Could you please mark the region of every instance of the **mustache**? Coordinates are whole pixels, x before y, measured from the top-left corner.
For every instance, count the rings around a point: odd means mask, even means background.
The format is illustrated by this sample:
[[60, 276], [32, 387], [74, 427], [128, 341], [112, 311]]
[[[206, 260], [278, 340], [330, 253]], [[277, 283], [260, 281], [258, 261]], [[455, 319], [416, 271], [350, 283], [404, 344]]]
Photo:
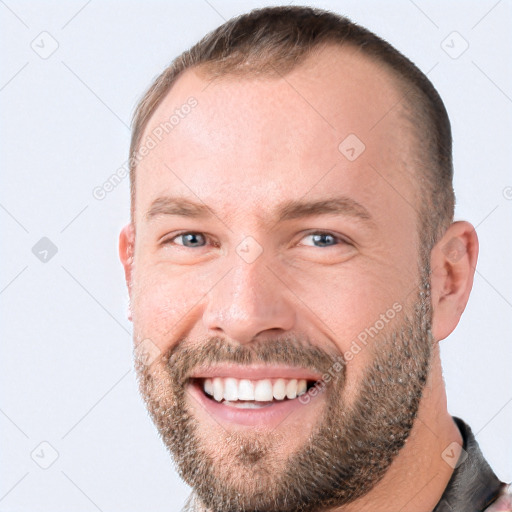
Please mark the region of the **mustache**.
[[181, 341], [171, 348], [166, 356], [168, 369], [175, 383], [183, 386], [195, 369], [221, 363], [228, 363], [242, 365], [249, 365], [258, 363], [271, 364], [279, 364], [307, 369], [323, 375], [331, 370], [335, 364], [337, 372], [343, 374], [347, 362], [339, 351], [329, 351], [314, 345], [306, 338], [291, 335], [287, 335], [264, 340], [256, 340], [250, 343], [242, 344], [226, 340], [221, 337], [210, 337], [204, 341], [198, 342], [190, 342], [186, 339]]

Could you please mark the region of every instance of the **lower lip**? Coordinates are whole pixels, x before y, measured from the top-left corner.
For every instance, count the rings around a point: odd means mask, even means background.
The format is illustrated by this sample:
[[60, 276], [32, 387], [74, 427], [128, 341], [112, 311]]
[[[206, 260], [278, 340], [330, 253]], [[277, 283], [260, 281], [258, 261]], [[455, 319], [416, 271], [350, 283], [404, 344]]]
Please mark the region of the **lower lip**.
[[275, 401], [271, 404], [257, 409], [250, 408], [244, 409], [226, 405], [213, 399], [208, 398], [203, 391], [201, 385], [197, 383], [187, 384], [187, 389], [194, 399], [215, 419], [226, 423], [252, 426], [263, 425], [269, 427], [274, 428], [280, 424], [289, 416], [298, 411], [303, 414], [318, 397], [318, 394], [314, 397], [309, 396], [307, 402], [301, 402], [298, 398], [279, 401]]

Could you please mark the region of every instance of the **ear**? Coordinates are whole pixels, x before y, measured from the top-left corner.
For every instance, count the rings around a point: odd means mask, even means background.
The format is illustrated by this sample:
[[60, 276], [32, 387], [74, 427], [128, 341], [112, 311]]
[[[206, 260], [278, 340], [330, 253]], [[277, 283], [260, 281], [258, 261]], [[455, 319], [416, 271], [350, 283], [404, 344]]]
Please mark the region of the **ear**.
[[472, 288], [474, 275], [478, 256], [478, 239], [475, 229], [468, 221], [457, 221], [450, 226], [442, 238], [433, 248], [431, 254], [431, 293], [433, 313], [432, 333], [436, 341], [444, 339], [455, 329], [466, 306]]
[[[131, 301], [131, 288], [132, 278], [133, 260], [135, 240], [135, 229], [132, 223], [130, 223], [123, 227], [119, 236], [119, 256], [124, 269], [126, 283]], [[129, 315], [129, 320], [131, 320], [131, 312]]]

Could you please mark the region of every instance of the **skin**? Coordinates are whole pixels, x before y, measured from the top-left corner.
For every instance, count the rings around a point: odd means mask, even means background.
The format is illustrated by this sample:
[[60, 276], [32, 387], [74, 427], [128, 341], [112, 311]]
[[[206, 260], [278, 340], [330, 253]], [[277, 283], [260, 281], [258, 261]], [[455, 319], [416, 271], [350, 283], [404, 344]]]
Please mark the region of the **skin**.
[[[137, 169], [135, 219], [120, 232], [119, 252], [129, 290], [135, 345], [148, 338], [165, 354], [185, 338], [197, 342], [215, 335], [242, 345], [284, 334], [302, 334], [327, 353], [344, 354], [356, 338], [396, 302], [409, 307], [419, 282], [419, 240], [417, 227], [420, 191], [413, 164], [415, 142], [397, 104], [402, 96], [387, 72], [352, 50], [327, 47], [281, 79], [223, 78], [212, 82], [193, 69], [183, 74], [150, 119], [143, 138], [193, 95], [199, 105], [140, 162]], [[382, 479], [367, 494], [346, 505], [329, 510], [430, 511], [437, 504], [453, 471], [440, 455], [451, 442], [462, 443], [461, 436], [447, 410], [438, 343], [454, 330], [466, 305], [471, 290], [478, 251], [477, 235], [471, 223], [454, 222], [430, 253], [433, 350], [431, 368], [411, 434]], [[275, 223], [275, 209], [284, 199], [323, 199], [338, 195], [348, 196], [365, 207], [371, 216], [371, 223], [345, 215], [321, 215]], [[272, 431], [281, 438], [275, 460], [283, 461], [305, 443], [326, 406], [326, 392], [299, 417], [293, 415]], [[163, 195], [181, 195], [211, 207], [217, 214], [204, 220], [161, 215], [148, 222], [145, 216], [153, 200]], [[365, 370], [372, 363], [371, 345], [347, 363], [342, 399], [349, 407], [356, 400]], [[214, 454], [222, 455], [223, 430], [202, 409], [190, 403], [195, 416], [208, 433], [202, 439]], [[351, 132], [364, 142], [366, 150], [352, 163], [337, 149], [341, 141]], [[174, 239], [175, 244], [162, 245], [162, 240], [189, 231], [204, 233], [209, 237], [206, 247], [183, 247], [183, 238]], [[264, 251], [250, 265], [236, 253], [237, 245], [251, 235]], [[315, 231], [327, 231], [345, 239], [336, 245], [321, 247], [310, 234]], [[456, 258], [445, 249], [448, 243], [460, 248]], [[233, 433], [251, 434], [232, 425]]]

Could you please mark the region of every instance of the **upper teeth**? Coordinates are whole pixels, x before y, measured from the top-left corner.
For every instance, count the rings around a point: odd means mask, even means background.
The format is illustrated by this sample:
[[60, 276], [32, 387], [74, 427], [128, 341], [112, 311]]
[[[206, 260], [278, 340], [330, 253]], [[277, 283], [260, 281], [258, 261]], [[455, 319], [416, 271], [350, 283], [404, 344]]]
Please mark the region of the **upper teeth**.
[[286, 397], [292, 399], [305, 393], [307, 389], [307, 381], [304, 379], [287, 379], [279, 378], [274, 381], [268, 379], [254, 380], [216, 377], [204, 379], [203, 388], [206, 393], [213, 396], [215, 400], [220, 401], [224, 400], [231, 401], [243, 400], [272, 401], [273, 399], [282, 400]]

